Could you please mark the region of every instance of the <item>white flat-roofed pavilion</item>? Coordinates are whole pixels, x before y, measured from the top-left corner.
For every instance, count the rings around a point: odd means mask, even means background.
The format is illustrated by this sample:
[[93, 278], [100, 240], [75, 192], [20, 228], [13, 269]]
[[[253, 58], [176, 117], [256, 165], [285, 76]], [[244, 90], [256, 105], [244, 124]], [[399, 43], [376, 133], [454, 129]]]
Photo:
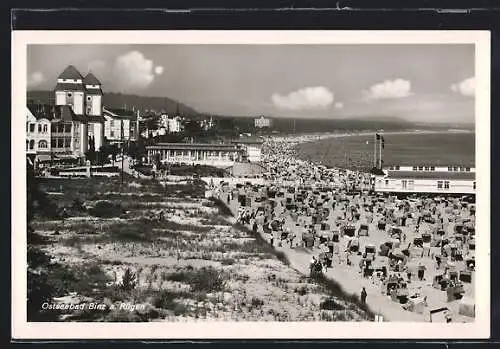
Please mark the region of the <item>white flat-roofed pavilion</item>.
[[231, 144], [188, 143], [159, 143], [154, 145], [146, 147], [148, 156], [148, 162], [151, 163], [158, 159], [162, 163], [201, 165], [207, 165], [217, 167], [227, 167], [231, 166], [236, 162], [242, 161], [244, 151], [240, 146]]
[[403, 166], [393, 165], [383, 169], [384, 175], [375, 176], [375, 183], [374, 188], [376, 192], [399, 193], [421, 193], [444, 194], [476, 194], [476, 179], [474, 167], [450, 165], [452, 166], [439, 165], [411, 166]]

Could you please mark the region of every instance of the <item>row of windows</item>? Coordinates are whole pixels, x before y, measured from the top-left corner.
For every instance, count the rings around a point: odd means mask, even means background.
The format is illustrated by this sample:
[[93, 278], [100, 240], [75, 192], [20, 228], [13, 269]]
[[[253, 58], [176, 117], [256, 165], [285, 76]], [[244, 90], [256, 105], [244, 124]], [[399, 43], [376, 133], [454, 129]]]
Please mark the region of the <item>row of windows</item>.
[[53, 132], [58, 133], [71, 133], [71, 124], [58, 124], [53, 126]]
[[[26, 132], [33, 133], [37, 130], [39, 134], [40, 133], [47, 133], [48, 131], [48, 124], [38, 124], [38, 125], [34, 123], [26, 123]], [[71, 129], [72, 125], [70, 124], [57, 124], [52, 126], [52, 132], [57, 133], [71, 133]]]
[[[73, 96], [72, 92], [67, 92], [66, 95], [68, 98], [72, 98]], [[86, 99], [89, 102], [93, 101], [92, 100], [92, 96], [87, 96]]]
[[[408, 189], [412, 190], [414, 186], [414, 181], [412, 180], [401, 180], [401, 185], [402, 189]], [[450, 189], [450, 182], [445, 180], [446, 181], [437, 181], [437, 189]], [[389, 184], [389, 180], [385, 180], [385, 182], [386, 188]], [[474, 180], [473, 185], [473, 189], [476, 190], [476, 183]]]
[[450, 185], [449, 181], [437, 181], [437, 188], [439, 189], [443, 189], [443, 185], [444, 185], [444, 189], [449, 189], [449, 185]]
[[51, 139], [51, 147], [54, 148], [70, 148], [71, 146], [71, 139], [69, 138], [55, 138]]
[[36, 124], [34, 123], [26, 123], [26, 132], [33, 133], [35, 133], [35, 130], [38, 130], [38, 133], [47, 133], [48, 131], [48, 125], [46, 124], [38, 124], [38, 126], [36, 129]]
[[[26, 140], [26, 150], [34, 150], [35, 146], [35, 141], [33, 140]], [[48, 142], [45, 140], [40, 140], [38, 143], [38, 148], [40, 149], [44, 149], [48, 148]]]
[[[472, 168], [468, 167], [454, 166], [449, 166], [447, 171], [458, 172], [470, 172]], [[412, 167], [413, 171], [436, 171], [435, 166], [414, 166]], [[400, 170], [400, 166], [391, 166], [390, 165], [389, 170]]]
[[470, 167], [463, 167], [453, 166], [449, 166], [448, 169], [448, 171], [459, 172], [470, 172]]
[[435, 171], [435, 167], [433, 166], [413, 166], [413, 171]]

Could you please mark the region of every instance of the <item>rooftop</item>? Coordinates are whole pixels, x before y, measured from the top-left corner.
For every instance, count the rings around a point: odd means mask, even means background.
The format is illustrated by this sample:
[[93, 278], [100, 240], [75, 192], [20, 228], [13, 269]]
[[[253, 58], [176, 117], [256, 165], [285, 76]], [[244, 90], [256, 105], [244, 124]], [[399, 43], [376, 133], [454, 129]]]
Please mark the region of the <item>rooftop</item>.
[[135, 119], [137, 114], [133, 111], [124, 109], [112, 108], [103, 108], [103, 114], [114, 118]]
[[87, 121], [90, 122], [99, 122], [103, 123], [105, 122], [105, 118], [103, 116], [91, 115], [87, 115]]
[[85, 76], [84, 80], [83, 78], [83, 83], [86, 85], [101, 85], [100, 81], [90, 72]]
[[475, 172], [460, 172], [438, 171], [421, 172], [419, 171], [387, 171], [387, 178], [402, 179], [427, 179], [444, 180], [448, 179], [463, 180], [475, 180]]
[[224, 151], [233, 150], [235, 151], [240, 150], [236, 145], [230, 144], [222, 144], [200, 143], [157, 143], [157, 144], [150, 146], [145, 147], [148, 149], [155, 149], [166, 150], [164, 149], [173, 150], [211, 150], [215, 151], [217, 150]]
[[46, 119], [52, 121], [60, 120], [67, 121], [85, 121], [85, 117], [81, 115], [75, 115], [71, 107], [67, 105], [62, 105], [56, 106], [50, 105], [34, 104], [30, 104], [26, 106], [29, 110], [37, 120]]
[[83, 78], [79, 71], [72, 65], [67, 66], [65, 69], [58, 77], [58, 79], [71, 79], [76, 80], [80, 79], [83, 80]]
[[263, 142], [264, 141], [260, 138], [254, 137], [255, 138], [248, 137], [244, 138], [233, 139], [231, 142], [231, 143], [248, 144], [262, 144]]
[[68, 105], [61, 105], [55, 107], [55, 118], [58, 119], [66, 121], [85, 121], [85, 117], [82, 115], [77, 115], [73, 112], [72, 108]]

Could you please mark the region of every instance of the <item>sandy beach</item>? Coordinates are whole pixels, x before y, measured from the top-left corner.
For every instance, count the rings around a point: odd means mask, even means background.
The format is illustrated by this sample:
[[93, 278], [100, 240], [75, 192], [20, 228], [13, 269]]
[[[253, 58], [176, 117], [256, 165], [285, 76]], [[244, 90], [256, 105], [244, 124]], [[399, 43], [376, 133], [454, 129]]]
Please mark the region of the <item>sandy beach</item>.
[[[403, 306], [382, 292], [382, 282], [375, 277], [367, 278], [363, 277], [359, 264], [362, 258], [361, 253], [350, 255], [351, 265], [347, 265], [345, 253], [340, 252], [346, 249], [350, 239], [343, 235], [337, 245], [338, 252], [333, 257], [333, 266], [326, 271], [325, 276], [339, 282], [347, 294], [359, 294], [364, 286], [367, 291], [367, 303], [372, 311], [383, 315], [384, 321], [428, 321], [429, 310], [447, 307], [452, 314], [454, 322], [473, 322], [473, 317], [459, 315], [460, 300], [448, 301], [446, 292], [433, 287], [434, 276], [443, 273], [443, 266], [438, 270], [434, 256], [436, 249], [429, 249], [428, 255], [409, 256], [408, 267], [414, 270], [419, 266], [425, 267], [425, 278], [418, 280], [414, 271], [413, 278], [407, 285], [408, 293], [420, 299], [425, 297], [427, 305], [424, 312], [420, 313], [405, 310]], [[281, 197], [274, 197], [274, 207], [270, 216], [284, 223], [281, 231], [288, 231], [295, 235], [293, 247], [278, 238], [279, 234], [266, 232], [259, 223], [258, 231], [262, 236], [273, 244], [274, 248], [285, 253], [295, 269], [306, 275], [309, 273], [309, 262], [312, 256], [317, 256], [324, 251], [325, 246], [316, 245], [310, 248], [297, 248], [302, 240], [302, 235], [311, 224], [311, 215], [295, 215], [285, 208], [287, 200], [286, 187], [273, 186], [273, 191], [286, 193]], [[361, 208], [359, 219], [350, 222], [357, 233], [362, 224], [368, 226], [369, 235], [357, 237], [361, 252], [368, 245], [372, 244], [378, 249], [380, 245], [392, 239], [386, 229], [378, 230], [377, 223], [387, 208], [395, 208], [403, 202], [394, 198], [385, 198], [379, 205], [385, 209], [374, 213]], [[433, 217], [444, 217], [443, 228], [446, 236], [455, 236], [455, 226], [472, 217], [467, 209], [460, 209], [451, 216], [448, 204], [428, 203], [423, 206], [433, 209]], [[329, 226], [331, 230], [318, 233], [327, 235], [342, 228], [335, 222], [346, 213], [348, 205], [361, 207], [372, 198], [366, 194], [347, 196], [348, 204], [338, 204], [322, 222]], [[241, 216], [241, 210], [254, 210], [265, 205], [255, 201], [259, 190], [251, 187], [237, 189], [249, 200], [243, 209], [239, 203], [236, 195], [228, 195], [235, 189], [227, 187], [220, 194], [222, 199], [233, 197], [228, 202], [234, 216]], [[405, 226], [398, 226], [404, 238], [400, 243], [402, 249], [424, 233], [435, 234], [436, 225], [422, 221], [417, 225], [418, 215], [414, 215], [413, 219], [407, 219]], [[298, 169], [309, 169], [303, 173], [315, 173], [315, 165], [306, 161], [293, 160], [293, 156], [288, 153], [284, 155], [269, 155], [268, 163], [276, 162], [278, 156], [282, 156], [285, 162], [295, 176], [292, 180], [297, 179], [300, 184], [301, 173]], [[315, 141], [319, 137], [343, 137], [360, 134], [327, 134], [273, 139], [273, 142], [281, 142], [291, 149], [291, 145], [303, 142]], [[464, 299], [474, 299], [474, 280], [464, 286]], [[377, 256], [373, 263], [377, 265], [388, 265], [388, 257]], [[366, 178], [366, 175], [348, 170], [346, 176], [352, 175]], [[322, 182], [308, 181], [311, 186], [321, 186]], [[407, 271], [396, 273], [406, 280]], [[457, 263], [459, 269], [464, 269], [465, 262]], [[257, 219], [256, 218], [248, 223], [249, 229]], [[419, 211], [412, 205], [412, 212]], [[280, 182], [274, 178], [273, 184]], [[469, 255], [464, 255], [464, 259], [469, 258]], [[283, 173], [282, 179], [288, 175]], [[419, 132], [433, 132], [431, 131], [415, 131]], [[466, 252], [472, 255], [473, 251]]]

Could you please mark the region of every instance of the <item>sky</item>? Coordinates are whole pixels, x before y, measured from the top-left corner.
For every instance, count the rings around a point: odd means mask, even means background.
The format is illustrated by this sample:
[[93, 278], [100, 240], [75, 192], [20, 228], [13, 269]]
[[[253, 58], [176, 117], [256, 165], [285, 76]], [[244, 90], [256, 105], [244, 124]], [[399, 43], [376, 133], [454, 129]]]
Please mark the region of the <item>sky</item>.
[[58, 75], [71, 63], [84, 74], [90, 71], [102, 82], [104, 92], [116, 92], [173, 98], [201, 112], [236, 116], [307, 117], [321, 118], [376, 117], [392, 117], [419, 122], [474, 122], [474, 44], [401, 44], [383, 45], [379, 44], [279, 45], [110, 45], [28, 45], [28, 90], [54, 89]]

